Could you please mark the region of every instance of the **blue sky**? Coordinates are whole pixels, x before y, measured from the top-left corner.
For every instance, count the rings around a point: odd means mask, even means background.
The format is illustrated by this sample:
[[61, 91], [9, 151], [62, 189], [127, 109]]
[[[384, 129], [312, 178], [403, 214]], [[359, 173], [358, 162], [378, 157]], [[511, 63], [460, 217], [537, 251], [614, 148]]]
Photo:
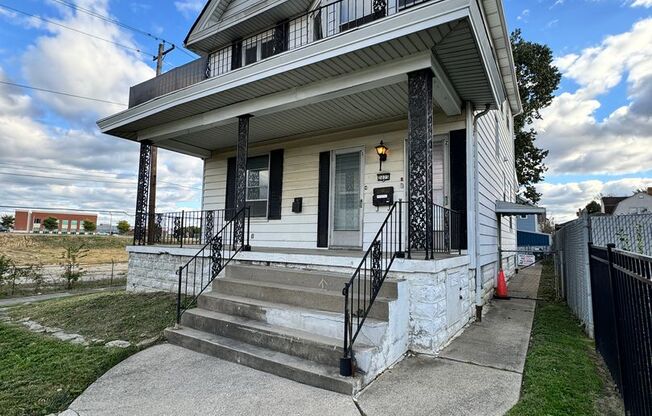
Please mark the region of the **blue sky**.
[[[546, 182], [538, 187], [543, 194], [543, 203], [558, 221], [571, 218], [575, 210], [599, 195], [628, 194], [634, 189], [652, 184], [652, 73], [652, 0], [504, 0], [509, 29], [521, 28], [525, 39], [548, 44], [553, 50], [557, 63], [564, 75], [557, 98], [535, 126], [540, 132], [539, 145], [550, 150]], [[147, 0], [0, 0], [0, 4], [48, 19], [145, 52], [140, 53], [76, 33], [0, 7], [0, 81], [31, 85], [119, 102], [127, 102], [128, 86], [153, 76], [153, 62], [148, 54], [156, 51], [157, 40], [77, 12], [61, 3], [71, 2], [180, 45], [203, 4], [202, 0], [157, 1]], [[36, 205], [133, 211], [138, 145], [100, 135], [94, 121], [122, 108], [116, 105], [55, 96], [0, 84], [0, 137], [5, 150], [0, 156], [0, 202], [9, 205]], [[199, 208], [201, 180], [201, 161], [161, 152], [159, 178], [166, 183], [159, 191], [159, 207], [164, 210]], [[192, 58], [178, 50], [168, 56], [165, 70], [187, 62]], [[62, 179], [51, 180], [34, 177], [54, 172]], [[22, 172], [33, 176], [16, 176]]]

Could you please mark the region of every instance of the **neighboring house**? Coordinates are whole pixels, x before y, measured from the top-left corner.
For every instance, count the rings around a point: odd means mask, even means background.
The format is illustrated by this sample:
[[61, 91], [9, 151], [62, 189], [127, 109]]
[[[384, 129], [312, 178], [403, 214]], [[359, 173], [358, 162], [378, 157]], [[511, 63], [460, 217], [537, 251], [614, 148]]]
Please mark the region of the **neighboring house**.
[[632, 196], [622, 199], [617, 205], [613, 211], [613, 215], [637, 214], [652, 213], [652, 187], [648, 187], [646, 192], [640, 192], [636, 193]]
[[58, 228], [52, 232], [64, 234], [75, 234], [84, 233], [83, 222], [88, 221], [97, 224], [98, 214], [92, 213], [69, 211], [54, 211], [32, 210], [15, 210], [15, 221], [14, 232], [19, 233], [38, 233], [47, 232], [43, 225], [44, 220], [50, 217], [58, 219]]
[[[516, 203], [513, 116], [522, 111], [502, 2], [498, 0], [382, 1], [293, 1], [215, 0], [207, 2], [184, 44], [202, 58], [131, 88], [129, 109], [97, 122], [102, 132], [141, 144], [133, 246], [129, 248], [128, 290], [169, 290], [189, 299], [181, 304], [179, 328], [166, 331], [169, 341], [317, 386], [351, 394], [410, 351], [435, 354], [473, 319], [480, 319], [501, 267], [511, 276], [516, 266], [516, 228], [512, 216], [541, 212]], [[154, 146], [204, 159], [202, 212], [147, 213], [151, 153]], [[195, 302], [198, 307], [184, 311], [184, 305]]]
[[517, 217], [517, 230], [520, 231], [536, 232], [540, 232], [539, 221], [539, 216], [536, 214], [522, 214]]
[[628, 197], [601, 197], [601, 212], [608, 215], [612, 215], [619, 203]]

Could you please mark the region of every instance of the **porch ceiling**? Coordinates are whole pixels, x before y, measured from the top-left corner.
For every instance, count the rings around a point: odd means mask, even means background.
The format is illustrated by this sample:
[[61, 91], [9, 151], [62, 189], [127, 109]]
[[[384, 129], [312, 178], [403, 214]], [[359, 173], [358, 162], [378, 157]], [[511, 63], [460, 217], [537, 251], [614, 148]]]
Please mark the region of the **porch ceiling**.
[[[254, 143], [279, 138], [303, 135], [313, 132], [334, 131], [398, 119], [405, 119], [407, 115], [407, 81], [342, 97], [266, 115], [255, 116], [250, 120], [249, 142]], [[157, 143], [157, 146], [174, 150], [184, 149], [186, 153], [193, 152], [198, 156], [210, 151], [234, 146], [237, 141], [237, 118], [231, 123], [177, 137]], [[434, 111], [441, 112], [437, 106]]]

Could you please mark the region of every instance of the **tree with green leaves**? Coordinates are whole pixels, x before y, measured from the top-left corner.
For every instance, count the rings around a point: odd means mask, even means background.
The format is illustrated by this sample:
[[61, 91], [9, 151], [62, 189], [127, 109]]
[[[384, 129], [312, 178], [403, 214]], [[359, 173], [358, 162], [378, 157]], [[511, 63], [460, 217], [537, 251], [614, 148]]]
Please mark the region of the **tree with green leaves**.
[[84, 220], [82, 224], [83, 226], [84, 231], [88, 232], [92, 232], [96, 231], [96, 223], [92, 222], [93, 221]]
[[122, 234], [127, 234], [131, 228], [129, 223], [125, 220], [122, 220], [118, 222], [117, 227], [119, 233]]
[[58, 221], [56, 218], [52, 217], [47, 217], [43, 222], [43, 227], [48, 231], [52, 231], [58, 229]]
[[62, 276], [67, 282], [67, 289], [72, 289], [73, 283], [78, 281], [86, 272], [80, 265], [80, 260], [86, 256], [88, 252], [83, 243], [79, 245], [71, 245], [67, 246], [61, 257], [62, 261], [61, 266], [63, 270]]
[[3, 215], [0, 219], [0, 224], [4, 227], [8, 229], [12, 229], [14, 227], [15, 221], [15, 217], [11, 215]]
[[601, 212], [601, 204], [594, 200], [589, 203], [585, 206], [585, 209], [588, 214], [598, 213]]
[[561, 79], [561, 72], [552, 64], [553, 58], [552, 50], [546, 45], [527, 41], [522, 38], [520, 29], [516, 29], [510, 36], [523, 111], [514, 118], [516, 170], [519, 184], [524, 190], [522, 197], [535, 204], [540, 200], [541, 194], [536, 191], [535, 184], [541, 182], [547, 169], [543, 161], [549, 152], [536, 146], [535, 142], [537, 133], [531, 126], [535, 119], [542, 119], [540, 111], [552, 102], [554, 92], [557, 88]]

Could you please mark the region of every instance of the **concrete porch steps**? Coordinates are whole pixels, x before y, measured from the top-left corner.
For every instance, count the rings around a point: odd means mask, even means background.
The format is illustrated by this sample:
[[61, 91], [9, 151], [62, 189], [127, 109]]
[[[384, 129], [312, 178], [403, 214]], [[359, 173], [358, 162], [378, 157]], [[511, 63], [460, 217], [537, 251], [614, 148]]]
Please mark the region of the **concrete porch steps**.
[[305, 384], [349, 395], [356, 391], [358, 382], [356, 378], [340, 376], [336, 367], [317, 363], [298, 357], [247, 343], [242, 341], [188, 328], [181, 329], [169, 329], [165, 331], [167, 339], [172, 343], [184, 347], [229, 361], [238, 363], [252, 368], [267, 372]]
[[[265, 322], [243, 317], [230, 315], [202, 309], [192, 309], [185, 312], [182, 318], [182, 326], [225, 337], [242, 341], [249, 344], [292, 355], [330, 366], [336, 364], [343, 355], [342, 339], [329, 337], [314, 333], [270, 324]], [[355, 351], [359, 354], [364, 354], [371, 348], [357, 343]]]
[[[269, 267], [237, 264], [228, 266], [223, 276], [212, 283], [212, 291], [203, 293], [197, 300], [197, 308], [184, 311], [179, 328], [165, 330], [170, 343], [175, 344], [310, 385], [346, 394], [357, 392], [362, 377], [348, 378], [339, 376], [339, 360], [344, 354], [343, 344], [344, 298], [341, 291], [350, 277], [344, 274], [280, 267]], [[397, 298], [397, 282], [389, 280], [383, 293], [377, 299], [355, 344], [355, 355], [357, 362], [370, 363], [388, 329], [389, 304]], [[364, 376], [364, 371], [359, 368], [359, 375]]]
[[[225, 278], [233, 278], [295, 286], [332, 291], [341, 293], [344, 286], [351, 278], [351, 274], [329, 272], [300, 269], [289, 267], [277, 267], [233, 264], [226, 269]], [[382, 285], [379, 296], [387, 298], [397, 298], [397, 279], [387, 278]], [[367, 279], [367, 287], [370, 287], [369, 279]]]
[[[219, 278], [214, 281], [212, 289], [215, 292], [244, 297], [275, 303], [281, 303], [316, 310], [335, 312], [343, 312], [344, 300], [341, 290], [333, 290], [314, 288], [256, 280], [229, 278]], [[380, 320], [387, 320], [389, 315], [389, 304], [393, 299], [387, 297], [377, 296], [373, 306], [369, 313], [369, 317]]]

